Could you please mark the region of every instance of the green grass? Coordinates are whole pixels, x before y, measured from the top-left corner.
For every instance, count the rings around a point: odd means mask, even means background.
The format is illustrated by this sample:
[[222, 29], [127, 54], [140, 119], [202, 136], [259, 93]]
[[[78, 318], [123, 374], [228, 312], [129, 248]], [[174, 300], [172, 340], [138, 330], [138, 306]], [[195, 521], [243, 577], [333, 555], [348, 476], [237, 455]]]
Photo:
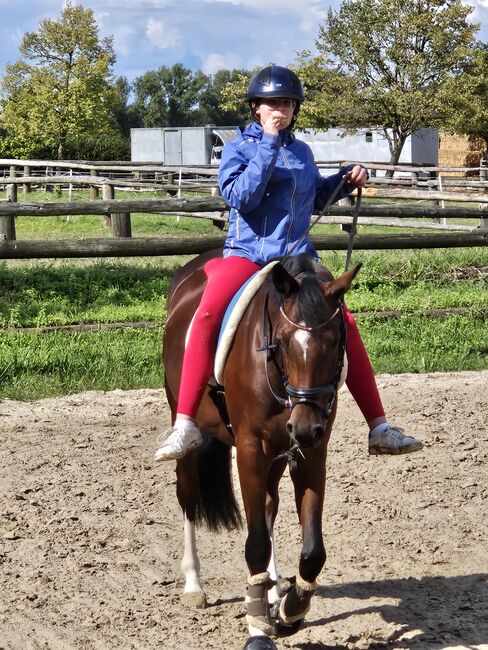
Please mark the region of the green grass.
[[125, 329], [108, 332], [67, 334], [59, 332], [37, 335], [18, 333], [0, 333], [0, 397], [24, 400], [29, 400], [41, 397], [67, 394], [90, 390], [132, 389], [161, 386], [163, 377], [161, 366], [161, 329], [147, 331]]
[[[162, 385], [161, 334], [166, 312], [166, 294], [173, 273], [190, 257], [147, 258], [87, 260], [12, 260], [0, 262], [0, 328], [0, 389], [0, 398], [32, 399], [95, 389], [101, 390], [158, 387]], [[487, 369], [488, 365], [488, 330], [486, 321], [488, 309], [488, 248], [396, 251], [353, 251], [353, 263], [362, 262], [363, 266], [345, 300], [352, 311], [380, 313], [384, 310], [398, 310], [404, 315], [399, 319], [360, 318], [358, 322], [376, 372], [403, 373]], [[18, 239], [53, 239], [108, 236], [103, 217], [23, 217], [16, 220]], [[132, 215], [133, 236], [216, 234], [222, 232], [205, 219], [185, 218], [176, 223], [174, 216], [156, 215]], [[91, 333], [68, 333], [30, 334], [4, 329], [80, 323], [136, 322], [151, 321], [160, 326], [152, 330], [129, 329]], [[423, 316], [422, 311], [432, 307], [442, 309], [461, 307], [469, 309], [469, 315], [452, 316], [442, 319]], [[342, 273], [346, 253], [322, 252], [322, 259], [335, 275]], [[40, 196], [28, 195], [31, 202], [55, 198], [40, 192]], [[338, 226], [320, 226], [321, 232], [338, 232]], [[365, 232], [380, 231], [369, 227]]]

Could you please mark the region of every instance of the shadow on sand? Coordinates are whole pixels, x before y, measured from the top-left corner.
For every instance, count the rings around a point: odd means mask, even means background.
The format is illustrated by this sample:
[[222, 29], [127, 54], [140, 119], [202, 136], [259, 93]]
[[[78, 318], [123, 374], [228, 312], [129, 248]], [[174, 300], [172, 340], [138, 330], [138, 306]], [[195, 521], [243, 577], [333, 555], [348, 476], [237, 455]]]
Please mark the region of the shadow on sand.
[[[449, 577], [444, 576], [359, 582], [319, 587], [315, 595], [324, 600], [323, 605], [327, 609], [327, 600], [344, 598], [356, 600], [383, 599], [396, 599], [398, 604], [376, 604], [344, 611], [340, 614], [307, 622], [306, 626], [329, 626], [335, 622], [368, 613], [379, 613], [385, 622], [394, 624], [398, 629], [387, 639], [381, 642], [375, 641], [368, 646], [369, 650], [391, 649], [430, 650], [460, 646], [469, 649], [488, 643], [488, 573], [481, 573], [472, 575]], [[354, 637], [350, 637], [347, 646], [316, 643], [299, 643], [291, 647], [303, 650], [344, 650], [354, 647]], [[361, 649], [366, 647], [362, 638]]]

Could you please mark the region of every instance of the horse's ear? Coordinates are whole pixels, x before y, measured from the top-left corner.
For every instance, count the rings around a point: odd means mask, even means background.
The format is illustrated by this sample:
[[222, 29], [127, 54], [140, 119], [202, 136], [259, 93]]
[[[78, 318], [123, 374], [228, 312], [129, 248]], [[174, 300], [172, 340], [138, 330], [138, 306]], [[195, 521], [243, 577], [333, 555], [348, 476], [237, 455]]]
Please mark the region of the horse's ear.
[[353, 280], [359, 271], [363, 263], [358, 263], [353, 269], [345, 272], [340, 276], [327, 284], [326, 293], [330, 296], [339, 299], [341, 299], [349, 288]]
[[294, 292], [298, 291], [299, 285], [295, 278], [288, 273], [281, 263], [273, 265], [272, 274], [272, 279], [275, 286], [279, 293], [286, 297], [290, 296]]

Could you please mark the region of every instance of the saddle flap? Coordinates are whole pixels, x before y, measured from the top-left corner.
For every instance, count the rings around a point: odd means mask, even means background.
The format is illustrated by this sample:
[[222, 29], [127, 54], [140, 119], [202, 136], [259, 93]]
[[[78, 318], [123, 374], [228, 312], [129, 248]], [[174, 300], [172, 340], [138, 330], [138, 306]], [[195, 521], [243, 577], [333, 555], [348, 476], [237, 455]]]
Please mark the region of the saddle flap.
[[239, 290], [230, 302], [224, 315], [219, 335], [214, 364], [214, 377], [218, 384], [223, 385], [223, 378], [225, 363], [238, 326], [243, 315], [249, 303], [263, 283], [273, 266], [279, 262], [275, 260], [269, 263], [253, 275]]

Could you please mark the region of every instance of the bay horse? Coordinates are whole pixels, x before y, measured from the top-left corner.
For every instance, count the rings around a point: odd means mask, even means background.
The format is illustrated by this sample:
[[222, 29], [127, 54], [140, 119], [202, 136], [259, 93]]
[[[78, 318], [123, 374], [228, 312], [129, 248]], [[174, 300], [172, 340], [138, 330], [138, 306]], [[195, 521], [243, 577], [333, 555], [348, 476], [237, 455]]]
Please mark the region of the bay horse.
[[[203, 445], [177, 461], [177, 497], [184, 514], [184, 551], [181, 566], [185, 578], [184, 601], [199, 607], [206, 606], [206, 598], [200, 582], [200, 568], [195, 539], [195, 526], [203, 521], [212, 530], [237, 528], [242, 521], [232, 487], [232, 464], [231, 447], [235, 444], [238, 473], [247, 527], [245, 555], [248, 571], [246, 602], [249, 636], [244, 649], [277, 648], [270, 637], [296, 632], [307, 613], [326, 554], [322, 533], [322, 516], [326, 476], [326, 452], [337, 405], [337, 393], [344, 364], [345, 334], [342, 299], [361, 265], [334, 279], [328, 270], [305, 254], [275, 263], [246, 309], [236, 331], [225, 363], [222, 385], [207, 385], [197, 415], [197, 422], [205, 439]], [[222, 251], [211, 251], [194, 258], [177, 273], [170, 287], [164, 338], [165, 389], [174, 422], [186, 334], [205, 284], [204, 264]], [[282, 599], [273, 548], [273, 525], [278, 511], [280, 479], [288, 463], [294, 488], [296, 507], [303, 540], [296, 576]]]

